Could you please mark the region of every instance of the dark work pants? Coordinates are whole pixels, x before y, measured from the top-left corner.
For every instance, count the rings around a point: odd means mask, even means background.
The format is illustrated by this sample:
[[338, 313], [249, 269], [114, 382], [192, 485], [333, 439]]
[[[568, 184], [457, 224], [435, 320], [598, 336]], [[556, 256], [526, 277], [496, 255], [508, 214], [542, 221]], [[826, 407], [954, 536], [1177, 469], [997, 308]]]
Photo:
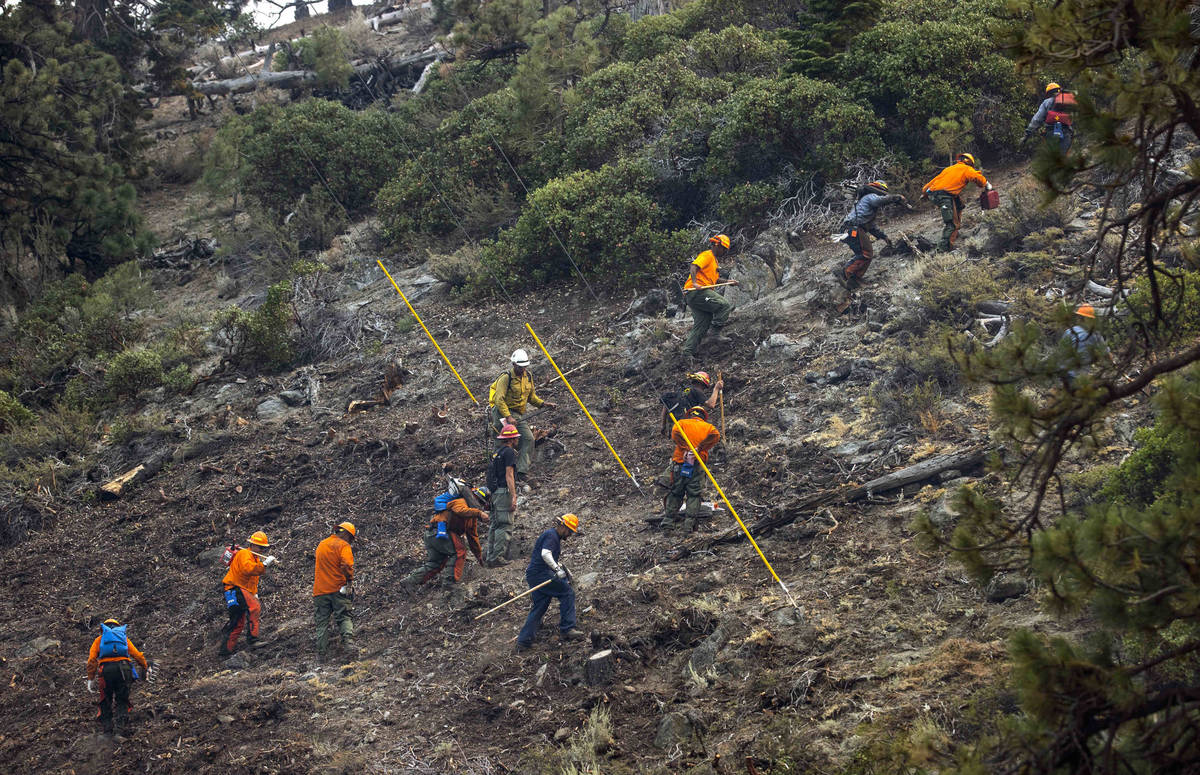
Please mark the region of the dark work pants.
[[[560, 609], [559, 633], [565, 633], [574, 628], [576, 623], [575, 606], [575, 592], [568, 581], [556, 579], [552, 583], [533, 592], [531, 596], [531, 608], [525, 623], [516, 639], [521, 646], [529, 646], [532, 642], [552, 599], [558, 598]], [[534, 587], [546, 580], [526, 578], [530, 587]]]
[[105, 732], [120, 735], [126, 728], [129, 709], [129, 696], [133, 681], [132, 672], [132, 664], [128, 659], [103, 663], [100, 667], [100, 678], [98, 684], [100, 695], [98, 717]]

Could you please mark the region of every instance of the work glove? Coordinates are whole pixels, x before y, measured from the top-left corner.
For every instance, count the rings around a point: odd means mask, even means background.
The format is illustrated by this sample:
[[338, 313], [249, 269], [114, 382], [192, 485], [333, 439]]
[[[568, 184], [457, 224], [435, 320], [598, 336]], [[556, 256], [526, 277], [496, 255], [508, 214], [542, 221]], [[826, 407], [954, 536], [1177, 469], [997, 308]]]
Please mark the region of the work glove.
[[339, 593], [345, 596], [352, 596], [353, 592], [352, 584], [347, 584], [339, 588]]
[[263, 561], [264, 567], [270, 567], [278, 562], [277, 558], [273, 555], [268, 555]]
[[568, 577], [568, 573], [565, 567], [560, 564], [556, 571], [556, 575], [558, 579], [562, 580], [566, 580]]
[[986, 184], [985, 188], [987, 191], [991, 191], [995, 189], [994, 188], [993, 186], [990, 182]]
[[88, 679], [86, 683], [88, 693], [98, 693], [98, 685], [96, 679]]
[[148, 683], [156, 683], [158, 675], [155, 665], [149, 665], [146, 674], [146, 679]]

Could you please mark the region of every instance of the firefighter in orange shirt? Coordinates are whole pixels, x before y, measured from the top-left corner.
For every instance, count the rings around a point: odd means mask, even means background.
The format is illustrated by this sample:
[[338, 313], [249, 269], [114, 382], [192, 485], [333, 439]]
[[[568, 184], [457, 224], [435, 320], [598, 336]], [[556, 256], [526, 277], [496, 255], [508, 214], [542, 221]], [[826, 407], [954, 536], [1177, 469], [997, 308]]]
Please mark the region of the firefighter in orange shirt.
[[105, 733], [121, 737], [128, 720], [130, 690], [134, 681], [138, 676], [136, 669], [140, 667], [142, 676], [152, 683], [156, 680], [152, 663], [148, 663], [143, 653], [136, 648], [126, 635], [126, 626], [111, 618], [104, 621], [101, 626], [101, 634], [95, 638], [90, 648], [87, 664], [87, 687], [89, 692], [99, 692], [98, 717]]
[[324, 661], [328, 650], [328, 632], [331, 617], [339, 630], [343, 650], [355, 652], [352, 613], [354, 562], [352, 544], [356, 537], [356, 528], [351, 522], [342, 522], [336, 526], [332, 535], [320, 542], [315, 552], [315, 572], [313, 594], [318, 658]]
[[707, 411], [702, 407], [692, 407], [685, 418], [678, 421], [672, 431], [675, 447], [671, 462], [668, 493], [665, 499], [665, 508], [660, 527], [666, 529], [676, 524], [680, 507], [686, 501], [685, 518], [682, 524], [686, 533], [695, 529], [699, 513], [705, 475], [684, 437], [695, 447], [700, 459], [707, 463], [708, 453], [720, 440], [720, 432], [708, 420]]
[[944, 169], [923, 187], [922, 198], [929, 200], [939, 207], [944, 223], [942, 238], [938, 245], [938, 250], [947, 252], [953, 250], [961, 223], [961, 214], [964, 206], [960, 196], [967, 184], [972, 182], [990, 191], [993, 187], [978, 170], [976, 158], [971, 153], [962, 153], [957, 156], [956, 163]]
[[247, 541], [252, 546], [239, 549], [230, 562], [229, 569], [223, 580], [225, 599], [229, 617], [222, 633], [224, 637], [218, 653], [221, 657], [232, 655], [242, 630], [246, 629], [248, 645], [253, 646], [258, 641], [260, 628], [261, 606], [257, 593], [260, 576], [278, 560], [274, 555], [263, 555], [270, 547], [267, 537], [262, 531], [256, 531]]

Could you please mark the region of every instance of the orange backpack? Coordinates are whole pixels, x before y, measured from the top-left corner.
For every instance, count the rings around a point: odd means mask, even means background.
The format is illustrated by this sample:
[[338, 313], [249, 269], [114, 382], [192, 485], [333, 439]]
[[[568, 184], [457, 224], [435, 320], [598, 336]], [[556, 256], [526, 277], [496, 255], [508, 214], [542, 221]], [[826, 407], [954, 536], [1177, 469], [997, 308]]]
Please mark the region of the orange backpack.
[[1076, 110], [1077, 102], [1074, 94], [1067, 92], [1061, 92], [1055, 96], [1051, 109], [1047, 112], [1045, 123], [1050, 126], [1061, 123], [1066, 126], [1072, 126], [1072, 113]]

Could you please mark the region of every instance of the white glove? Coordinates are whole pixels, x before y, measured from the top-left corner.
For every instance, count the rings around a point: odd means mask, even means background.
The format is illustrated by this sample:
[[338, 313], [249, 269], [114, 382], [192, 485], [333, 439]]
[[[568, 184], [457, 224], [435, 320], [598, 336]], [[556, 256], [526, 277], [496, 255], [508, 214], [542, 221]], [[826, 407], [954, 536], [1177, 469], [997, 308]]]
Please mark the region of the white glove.
[[98, 692], [98, 687], [96, 679], [88, 679], [86, 683], [88, 692], [93, 693]]
[[555, 570], [557, 578], [564, 581], [567, 577], [567, 572], [565, 568], [561, 564]]
[[993, 186], [990, 182], [988, 183], [987, 183], [985, 187], [987, 191], [989, 191], [993, 190]]
[[271, 555], [266, 557], [263, 561], [264, 566], [268, 567], [278, 562], [277, 558], [273, 555]]
[[351, 592], [351, 586], [348, 584], [339, 588], [339, 593], [343, 595], [349, 595]]
[[146, 672], [146, 680], [150, 683], [155, 683], [157, 679], [157, 669], [153, 666], [149, 666]]

